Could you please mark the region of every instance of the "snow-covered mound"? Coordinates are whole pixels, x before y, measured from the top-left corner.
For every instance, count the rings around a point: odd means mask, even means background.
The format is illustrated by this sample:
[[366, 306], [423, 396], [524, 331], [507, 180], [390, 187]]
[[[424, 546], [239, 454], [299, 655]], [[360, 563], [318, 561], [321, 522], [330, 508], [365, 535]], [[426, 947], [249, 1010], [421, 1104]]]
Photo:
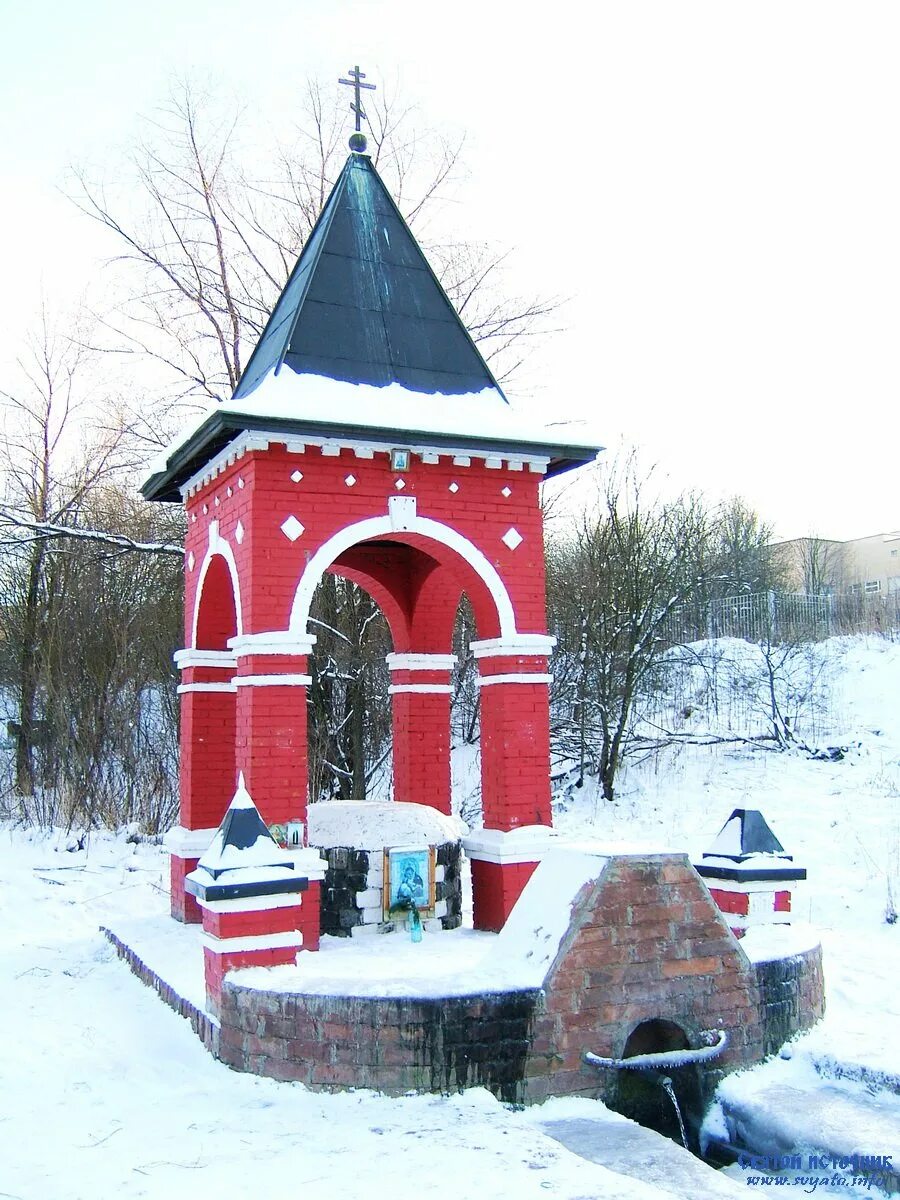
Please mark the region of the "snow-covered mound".
[[435, 845], [458, 840], [467, 831], [464, 823], [429, 806], [402, 802], [336, 801], [323, 801], [310, 806], [308, 810], [308, 840], [310, 845], [320, 848], [349, 847], [367, 851], [409, 845]]

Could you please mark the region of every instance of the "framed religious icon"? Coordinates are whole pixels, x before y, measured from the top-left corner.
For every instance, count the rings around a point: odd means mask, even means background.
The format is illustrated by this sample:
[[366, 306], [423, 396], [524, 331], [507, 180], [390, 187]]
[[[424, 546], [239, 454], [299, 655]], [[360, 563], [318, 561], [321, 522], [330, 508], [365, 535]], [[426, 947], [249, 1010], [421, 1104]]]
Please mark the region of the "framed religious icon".
[[385, 920], [415, 907], [423, 917], [433, 914], [435, 903], [435, 856], [434, 847], [398, 847], [386, 848], [384, 852], [384, 883], [383, 904]]

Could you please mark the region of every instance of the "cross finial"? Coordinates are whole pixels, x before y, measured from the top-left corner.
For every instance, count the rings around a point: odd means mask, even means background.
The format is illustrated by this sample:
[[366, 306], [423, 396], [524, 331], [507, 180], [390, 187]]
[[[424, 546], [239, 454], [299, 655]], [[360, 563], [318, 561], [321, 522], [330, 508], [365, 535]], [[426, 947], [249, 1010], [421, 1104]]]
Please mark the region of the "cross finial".
[[364, 152], [367, 144], [365, 136], [361, 132], [361, 120], [368, 119], [363, 109], [361, 101], [361, 90], [375, 90], [376, 85], [362, 82], [366, 77], [358, 65], [348, 71], [349, 78], [338, 79], [340, 84], [354, 87], [354, 100], [350, 106], [351, 110], [355, 115], [355, 132], [351, 137], [349, 142], [351, 150], [360, 153]]

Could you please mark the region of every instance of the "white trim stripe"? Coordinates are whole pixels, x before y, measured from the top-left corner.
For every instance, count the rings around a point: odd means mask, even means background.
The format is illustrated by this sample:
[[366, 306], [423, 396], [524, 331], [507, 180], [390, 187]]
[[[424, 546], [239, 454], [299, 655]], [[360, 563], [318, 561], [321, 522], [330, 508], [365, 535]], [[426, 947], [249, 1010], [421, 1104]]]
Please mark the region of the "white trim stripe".
[[173, 659], [180, 670], [196, 667], [219, 669], [234, 669], [236, 662], [235, 656], [230, 650], [205, 650], [188, 647], [177, 651], [173, 654]]
[[390, 670], [427, 671], [448, 670], [453, 668], [457, 661], [457, 656], [453, 654], [407, 653], [391, 653], [386, 656], [386, 661]]
[[413, 693], [422, 694], [436, 694], [451, 695], [453, 690], [452, 686], [441, 684], [401, 684], [388, 686], [388, 695]]
[[551, 684], [554, 677], [550, 674], [528, 673], [511, 674], [500, 674], [481, 677], [476, 680], [476, 686], [483, 687], [498, 684]]
[[470, 642], [470, 647], [476, 659], [488, 657], [528, 656], [546, 656], [556, 644], [557, 639], [551, 635], [518, 633], [507, 636]]
[[178, 694], [193, 693], [232, 693], [236, 692], [235, 682], [196, 682], [179, 685], [176, 690]]
[[310, 686], [312, 682], [312, 676], [305, 674], [270, 674], [261, 675], [236, 676], [234, 682], [237, 687], [256, 686]]
[[302, 905], [301, 893], [291, 893], [254, 897], [249, 897], [227, 900], [204, 901], [201, 906], [208, 911], [219, 913], [258, 912], [286, 908], [298, 908], [298, 913]]
[[302, 945], [302, 933], [298, 930], [242, 937], [218, 938], [206, 932], [201, 933], [201, 943], [213, 952], [220, 954], [287, 947], [295, 947], [299, 950]]
[[317, 640], [316, 636], [301, 632], [297, 633], [287, 630], [281, 631], [269, 631], [252, 634], [245, 634], [229, 639], [229, 645], [236, 658], [251, 655], [305, 655], [310, 653]]
[[173, 856], [186, 859], [199, 858], [209, 847], [217, 831], [217, 828], [204, 828], [191, 830], [179, 825], [172, 828], [164, 835], [163, 845]]

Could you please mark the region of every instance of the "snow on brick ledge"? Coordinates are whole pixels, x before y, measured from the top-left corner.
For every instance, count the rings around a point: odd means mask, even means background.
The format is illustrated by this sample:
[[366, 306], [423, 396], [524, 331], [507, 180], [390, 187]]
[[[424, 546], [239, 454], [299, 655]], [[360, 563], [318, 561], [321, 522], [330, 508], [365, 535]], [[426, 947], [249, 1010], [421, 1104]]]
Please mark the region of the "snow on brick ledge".
[[459, 840], [468, 829], [463, 822], [426, 805], [399, 802], [339, 801], [319, 801], [308, 808], [308, 838], [310, 845], [321, 848], [344, 847], [366, 850], [381, 850], [387, 847], [410, 845], [436, 845]]

